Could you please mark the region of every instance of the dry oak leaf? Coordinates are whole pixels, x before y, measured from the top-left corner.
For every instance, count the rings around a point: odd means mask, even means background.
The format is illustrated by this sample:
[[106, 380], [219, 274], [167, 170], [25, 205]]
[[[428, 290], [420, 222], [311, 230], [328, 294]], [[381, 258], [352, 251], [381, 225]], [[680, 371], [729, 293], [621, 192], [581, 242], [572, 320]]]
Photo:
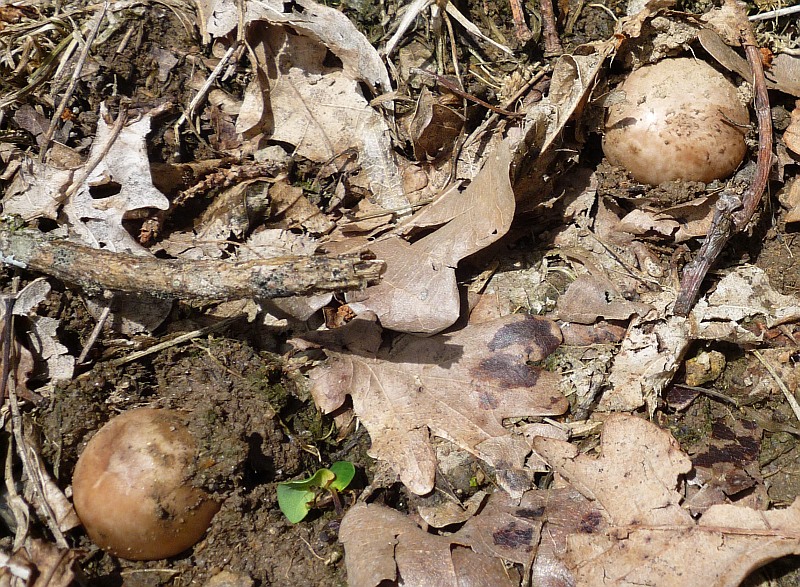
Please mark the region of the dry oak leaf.
[[344, 343], [348, 352], [326, 349], [330, 362], [310, 372], [313, 398], [324, 412], [332, 412], [342, 405], [347, 395], [351, 395], [354, 410], [369, 432], [372, 440], [370, 455], [389, 463], [410, 490], [420, 495], [433, 490], [436, 462], [429, 438], [430, 434], [448, 439], [501, 471], [521, 470], [530, 447], [521, 435], [515, 434], [503, 426], [503, 418], [562, 414], [568, 408], [567, 400], [559, 393], [559, 375], [525, 364], [546, 358], [561, 343], [561, 334], [556, 324], [546, 318], [512, 315], [495, 321], [469, 326], [454, 333], [425, 338], [406, 335], [396, 338], [390, 348], [380, 348], [380, 328], [360, 317], [334, 332]]
[[727, 504], [712, 506], [696, 521], [681, 504], [682, 495], [677, 491], [679, 478], [691, 469], [691, 462], [669, 433], [640, 418], [616, 413], [605, 422], [599, 458], [580, 453], [569, 443], [540, 437], [534, 440], [534, 447], [570, 485], [596, 504], [605, 524], [591, 533], [577, 532], [566, 537], [566, 549], [563, 560], [573, 576], [573, 585], [589, 587], [657, 585], [661, 587], [683, 587], [687, 585], [703, 585], [707, 587], [735, 587], [755, 569], [782, 556], [800, 553], [800, 499], [783, 510], [763, 511]]
[[485, 165], [464, 191], [449, 190], [436, 201], [424, 208], [402, 227], [406, 231], [416, 227], [440, 226], [436, 230], [411, 243], [396, 235], [370, 244], [369, 249], [387, 265], [380, 284], [366, 289], [366, 300], [349, 304], [357, 312], [368, 310], [376, 313], [384, 327], [398, 331], [425, 334], [437, 333], [452, 325], [461, 314], [460, 298], [455, 271], [460, 260], [485, 248], [503, 236], [509, 229], [514, 215], [515, 201], [509, 177], [511, 155], [507, 144], [501, 143], [495, 153], [487, 158]]
[[399, 584], [410, 586], [425, 586], [429, 585], [450, 586], [466, 585], [475, 586], [510, 587], [515, 584], [509, 577], [501, 559], [481, 554], [460, 546], [458, 540], [430, 534], [418, 527], [409, 517], [389, 508], [374, 504], [356, 504], [346, 514], [342, 521], [339, 537], [345, 548], [345, 561], [349, 587], [374, 587], [378, 585]]

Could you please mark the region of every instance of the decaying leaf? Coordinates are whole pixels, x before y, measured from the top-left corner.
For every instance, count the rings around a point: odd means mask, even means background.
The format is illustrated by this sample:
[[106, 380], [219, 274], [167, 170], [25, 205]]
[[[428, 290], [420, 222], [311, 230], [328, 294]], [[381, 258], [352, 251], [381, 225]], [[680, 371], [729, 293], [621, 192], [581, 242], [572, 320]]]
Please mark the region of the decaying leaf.
[[[42, 361], [44, 369], [40, 374], [52, 382], [69, 380], [73, 375], [75, 358], [68, 353], [68, 349], [58, 340], [57, 333], [60, 321], [54, 318], [36, 315], [35, 309], [44, 301], [51, 290], [49, 283], [43, 278], [39, 278], [26, 285], [19, 293], [14, 305], [13, 314], [29, 321], [28, 336], [27, 343], [38, 361]], [[0, 307], [0, 323], [6, 319]], [[20, 385], [25, 385], [25, 381], [20, 381]]]
[[424, 86], [418, 100], [415, 112], [410, 124], [410, 134], [416, 159], [422, 161], [434, 159], [448, 152], [453, 146], [464, 125], [464, 118], [462, 114], [437, 100]]
[[682, 358], [692, 340], [686, 321], [681, 318], [671, 317], [655, 322], [635, 320], [629, 329], [614, 360], [608, 380], [611, 387], [602, 396], [598, 408], [603, 411], [628, 411], [637, 409], [646, 402], [651, 410], [655, 409], [660, 394], [680, 367]]
[[130, 252], [142, 254], [146, 252], [122, 225], [122, 220], [142, 209], [167, 210], [170, 202], [152, 183], [146, 141], [146, 137], [150, 130], [151, 119], [149, 114], [123, 128], [115, 140], [111, 127], [105, 122], [106, 110], [103, 106], [98, 122], [97, 134], [89, 157], [89, 161], [103, 153], [108, 151], [86, 179], [66, 201], [63, 208], [72, 229], [83, 241], [96, 247], [118, 252]]
[[536, 585], [567, 587], [657, 585], [661, 587], [682, 587], [686, 585], [737, 586], [754, 569], [775, 558], [800, 552], [800, 500], [784, 510], [763, 511], [729, 504], [711, 505], [696, 519], [682, 503], [681, 478], [692, 470], [692, 462], [669, 433], [641, 418], [616, 413], [605, 421], [599, 455], [581, 454], [572, 443], [540, 437], [533, 444], [559, 475], [560, 485], [546, 491], [528, 491], [518, 500], [499, 490], [489, 497], [481, 509], [457, 531], [444, 537], [423, 533], [408, 517], [377, 505], [355, 505], [344, 518], [340, 536], [345, 548], [348, 576], [358, 585], [377, 585], [383, 580], [422, 580], [407, 547], [413, 543], [417, 550], [428, 549], [430, 569], [440, 584], [454, 584], [449, 550], [450, 545], [461, 545], [492, 560], [505, 559], [530, 569]]
[[[408, 205], [390, 138], [390, 129], [383, 117], [369, 103], [370, 96], [364, 96], [362, 86], [375, 96], [392, 88], [389, 75], [376, 50], [341, 11], [307, 0], [290, 3], [248, 0], [242, 3], [247, 42], [258, 73], [247, 89], [236, 123], [236, 130], [248, 138], [264, 133], [274, 140], [293, 145], [297, 154], [317, 162], [326, 162], [350, 150], [359, 153], [359, 163], [373, 198], [385, 209], [399, 209]], [[239, 24], [239, 3], [229, 0], [200, 2], [205, 34], [222, 37]], [[339, 59], [334, 66], [326, 56], [332, 53]]]
[[3, 198], [3, 213], [19, 215], [23, 220], [28, 221], [38, 218], [49, 218], [55, 220], [61, 205], [65, 199], [64, 191], [72, 178], [74, 169], [60, 169], [38, 161], [28, 158], [23, 163]]
[[572, 444], [540, 438], [535, 441], [535, 447], [570, 486], [592, 501], [597, 509], [596, 518], [604, 523], [586, 532], [574, 532], [566, 536], [563, 560], [572, 575], [573, 584], [590, 587], [605, 585], [658, 585], [662, 587], [697, 585], [735, 587], [756, 568], [779, 557], [800, 553], [800, 500], [783, 510], [762, 511], [728, 504], [713, 505], [696, 521], [681, 504], [681, 495], [677, 490], [679, 477], [691, 469], [691, 462], [668, 433], [643, 419], [616, 413], [605, 422], [600, 456], [580, 455]]
[[339, 537], [345, 546], [345, 559], [348, 575], [348, 584], [352, 587], [376, 587], [385, 581], [394, 582], [400, 580], [403, 585], [477, 585], [509, 587], [515, 584], [508, 575], [500, 559], [478, 553], [468, 548], [459, 547], [459, 540], [431, 535], [420, 528], [406, 516], [394, 510], [376, 504], [357, 504], [349, 510], [342, 521]]
[[14, 551], [10, 557], [4, 554], [0, 555], [5, 559], [0, 566], [0, 587], [9, 587], [22, 584], [32, 587], [66, 587], [75, 583], [75, 573], [74, 564], [81, 556], [78, 551], [59, 549], [53, 544], [37, 539], [28, 539], [23, 546]]
[[601, 317], [607, 320], [626, 320], [636, 313], [642, 316], [647, 314], [651, 308], [646, 304], [626, 300], [609, 279], [601, 277], [587, 275], [578, 277], [558, 300], [558, 318], [571, 323], [592, 324]]
[[791, 122], [784, 132], [783, 137], [786, 147], [796, 154], [800, 155], [800, 100], [799, 100], [791, 114]]
[[[247, 0], [242, 3], [245, 10], [243, 21], [248, 24], [254, 21], [262, 21], [278, 25], [288, 25], [299, 34], [318, 40], [342, 61], [344, 70], [353, 78], [363, 82], [380, 91], [388, 91], [391, 86], [389, 75], [377, 51], [351, 21], [340, 11], [310, 0], [296, 0], [290, 4], [277, 0]], [[239, 24], [238, 3], [234, 0], [202, 0], [197, 3], [202, 20], [201, 24], [203, 36], [224, 37]]]
[[761, 319], [768, 328], [800, 320], [800, 300], [794, 296], [781, 294], [772, 287], [766, 274], [762, 269], [751, 265], [744, 265], [736, 268], [719, 282], [715, 290], [697, 303], [691, 315], [694, 322], [693, 337], [708, 340], [723, 340], [739, 343], [759, 342], [762, 335], [747, 328], [747, 323], [757, 318]]
[[[513, 315], [499, 320], [467, 327], [455, 333], [424, 338], [409, 335], [399, 336], [390, 348], [380, 348], [380, 329], [373, 323], [360, 317], [338, 330], [326, 333], [329, 363], [312, 371], [312, 393], [318, 406], [328, 414], [340, 407], [348, 394], [352, 398], [354, 410], [369, 432], [372, 440], [370, 455], [390, 463], [410, 490], [424, 495], [433, 489], [436, 463], [429, 441], [429, 433], [446, 438], [500, 470], [521, 470], [530, 447], [524, 438], [503, 426], [503, 418], [561, 414], [567, 409], [567, 402], [558, 391], [558, 374], [528, 366], [525, 362], [542, 360], [560, 344], [561, 335], [554, 323], [544, 318]], [[334, 336], [341, 343], [340, 350], [332, 350]], [[308, 340], [320, 340], [319, 336], [305, 335]]]
[[351, 303], [351, 307], [358, 312], [368, 310], [376, 313], [384, 327], [397, 331], [430, 334], [439, 332], [452, 325], [459, 317], [461, 309], [455, 271], [458, 262], [465, 257], [481, 250], [501, 237], [507, 232], [514, 214], [515, 204], [509, 177], [510, 153], [507, 145], [501, 144], [494, 156], [489, 157], [485, 165], [465, 191], [450, 190], [411, 219], [402, 229], [407, 231], [414, 227], [441, 225], [437, 230], [411, 243], [397, 235], [369, 244], [370, 250], [386, 263], [387, 268], [380, 284], [358, 295], [366, 300]]
[[652, 210], [634, 209], [621, 219], [616, 229], [637, 236], [659, 236], [671, 241], [679, 243], [695, 237], [705, 236], [708, 232], [713, 215], [716, 198], [704, 196], [687, 202], [656, 211]]

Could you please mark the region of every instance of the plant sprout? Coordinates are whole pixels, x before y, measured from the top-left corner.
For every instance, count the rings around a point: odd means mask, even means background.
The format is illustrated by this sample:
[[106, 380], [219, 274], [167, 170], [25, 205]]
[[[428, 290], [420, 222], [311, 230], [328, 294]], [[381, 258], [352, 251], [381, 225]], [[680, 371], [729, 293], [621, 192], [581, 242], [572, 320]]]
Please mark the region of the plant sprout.
[[329, 492], [333, 500], [337, 513], [341, 515], [343, 513], [338, 493], [346, 488], [352, 480], [355, 474], [355, 468], [352, 463], [345, 461], [334, 462], [329, 468], [320, 468], [308, 479], [277, 483], [278, 506], [290, 522], [297, 523], [303, 520], [317, 501], [320, 490]]

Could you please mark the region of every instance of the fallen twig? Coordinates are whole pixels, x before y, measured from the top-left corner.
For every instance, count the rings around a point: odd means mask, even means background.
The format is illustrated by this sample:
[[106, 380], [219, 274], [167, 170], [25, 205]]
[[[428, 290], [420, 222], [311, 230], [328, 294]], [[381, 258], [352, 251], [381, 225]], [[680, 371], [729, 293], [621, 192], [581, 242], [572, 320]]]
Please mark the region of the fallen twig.
[[205, 336], [210, 333], [222, 330], [237, 321], [241, 319], [244, 315], [237, 315], [232, 317], [226, 318], [212, 325], [186, 333], [180, 335], [172, 339], [156, 344], [151, 347], [111, 361], [111, 364], [116, 367], [135, 361], [143, 357], [160, 352], [164, 350], [194, 339]]
[[257, 298], [275, 298], [329, 291], [362, 288], [377, 282], [384, 266], [382, 261], [372, 259], [365, 253], [338, 256], [284, 257], [233, 262], [210, 260], [191, 261], [158, 259], [97, 249], [69, 241], [52, 239], [35, 230], [13, 228], [0, 222], [0, 264], [36, 271], [79, 286], [91, 293], [98, 293], [107, 290], [146, 294], [167, 298], [218, 300]]
[[520, 0], [510, 0], [509, 2], [512, 13], [512, 17], [515, 25], [516, 35], [521, 42], [526, 43], [534, 36], [532, 32], [525, 21], [522, 6]]
[[[4, 311], [3, 342], [3, 353], [2, 380], [0, 384], [4, 398], [8, 398], [10, 407], [13, 439], [17, 453], [21, 461], [23, 469], [33, 491], [33, 498], [43, 520], [47, 525], [59, 547], [64, 548], [70, 548], [60, 527], [56, 515], [48, 501], [46, 492], [44, 487], [37, 456], [32, 448], [28, 445], [23, 429], [22, 417], [16, 390], [16, 384], [11, 374], [12, 351], [16, 343], [13, 339], [13, 311], [16, 300], [14, 296], [3, 297]], [[18, 533], [14, 544], [23, 539]]]
[[784, 395], [792, 410], [796, 418], [800, 421], [800, 404], [797, 400], [794, 395], [787, 387], [773, 366], [767, 362], [758, 350], [754, 350], [753, 353], [758, 360], [765, 367]]
[[773, 135], [769, 101], [759, 48], [746, 16], [734, 0], [726, 0], [734, 9], [740, 20], [739, 30], [741, 41], [752, 72], [755, 97], [755, 107], [758, 124], [758, 135], [759, 145], [756, 172], [748, 188], [739, 201], [734, 204], [735, 195], [724, 201], [721, 195], [708, 235], [696, 258], [684, 268], [681, 284], [681, 288], [673, 309], [674, 315], [687, 316], [695, 302], [703, 279], [732, 235], [746, 227], [759, 204], [767, 183], [772, 161], [772, 151]]
[[564, 50], [558, 34], [555, 15], [552, 0], [540, 0], [539, 5], [542, 18], [542, 27], [544, 46], [544, 55], [549, 57], [563, 54]]
[[[96, 20], [84, 42], [84, 47], [75, 66], [71, 79], [67, 88], [53, 115], [49, 126], [44, 135], [39, 157], [39, 161], [43, 161], [52, 141], [55, 131], [61, 118], [69, 103], [76, 88], [93, 43], [96, 38], [109, 7], [109, 2], [106, 0], [103, 4], [99, 13], [95, 18]], [[77, 28], [76, 34], [80, 32]]]

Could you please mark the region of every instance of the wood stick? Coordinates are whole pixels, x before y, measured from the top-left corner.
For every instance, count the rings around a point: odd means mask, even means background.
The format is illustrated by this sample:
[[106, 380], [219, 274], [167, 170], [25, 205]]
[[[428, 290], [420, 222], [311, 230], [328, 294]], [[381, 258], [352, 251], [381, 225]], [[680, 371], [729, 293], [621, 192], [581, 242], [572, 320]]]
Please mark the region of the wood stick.
[[681, 281], [681, 288], [673, 309], [674, 315], [687, 316], [695, 302], [702, 282], [707, 272], [713, 265], [731, 236], [737, 231], [741, 231], [747, 226], [760, 202], [767, 183], [772, 162], [773, 133], [767, 88], [762, 65], [760, 52], [751, 27], [744, 12], [735, 0], [725, 0], [735, 10], [740, 22], [739, 31], [742, 45], [752, 72], [756, 114], [758, 123], [758, 137], [759, 143], [756, 172], [748, 188], [741, 198], [741, 207], [737, 210], [732, 210], [729, 202], [722, 202], [722, 206], [718, 205], [710, 230], [695, 260], [687, 265], [684, 269]]
[[564, 50], [558, 34], [555, 14], [552, 0], [540, 0], [539, 5], [542, 18], [542, 26], [544, 46], [544, 54], [546, 58], [563, 54]]
[[201, 260], [197, 261], [167, 260], [97, 249], [69, 241], [52, 239], [35, 230], [13, 228], [0, 222], [0, 264], [39, 272], [76, 285], [93, 294], [108, 290], [190, 300], [223, 300], [257, 298], [275, 298], [365, 287], [378, 281], [384, 266], [383, 262], [374, 259], [367, 253], [337, 256], [286, 257], [240, 261]]

